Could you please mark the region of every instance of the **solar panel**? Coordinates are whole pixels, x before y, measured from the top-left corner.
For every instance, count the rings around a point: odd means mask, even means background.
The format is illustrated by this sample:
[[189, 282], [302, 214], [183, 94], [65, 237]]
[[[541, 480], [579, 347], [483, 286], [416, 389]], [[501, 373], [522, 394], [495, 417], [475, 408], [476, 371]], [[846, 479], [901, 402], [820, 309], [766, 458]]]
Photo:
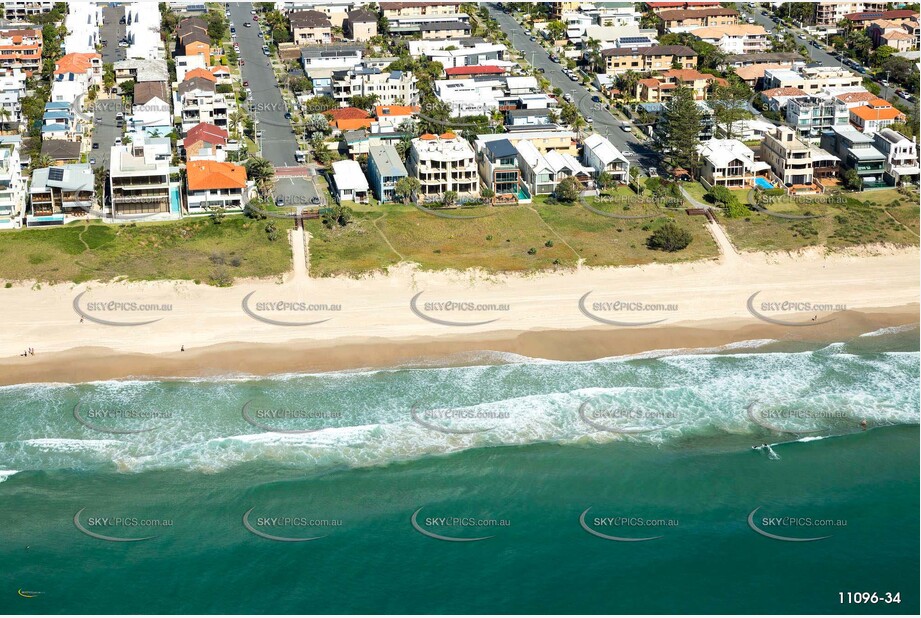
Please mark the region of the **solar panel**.
[[647, 41], [649, 39], [646, 37], [624, 37], [620, 40], [625, 43], [638, 43]]
[[49, 171], [49, 180], [56, 181], [62, 181], [64, 176], [64, 172], [63, 168], [52, 167]]

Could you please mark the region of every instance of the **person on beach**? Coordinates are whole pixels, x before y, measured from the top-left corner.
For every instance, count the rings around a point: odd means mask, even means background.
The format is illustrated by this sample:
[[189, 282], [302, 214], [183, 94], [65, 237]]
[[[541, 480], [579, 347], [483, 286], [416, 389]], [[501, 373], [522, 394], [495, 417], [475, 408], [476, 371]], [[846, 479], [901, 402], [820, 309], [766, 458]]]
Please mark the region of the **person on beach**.
[[184, 345], [185, 344], [181, 345], [181, 347], [180, 351], [183, 352], [184, 352]]
[[868, 424], [866, 420], [862, 420], [860, 423], [860, 428], [861, 426], [862, 431], [866, 431], [868, 426]]

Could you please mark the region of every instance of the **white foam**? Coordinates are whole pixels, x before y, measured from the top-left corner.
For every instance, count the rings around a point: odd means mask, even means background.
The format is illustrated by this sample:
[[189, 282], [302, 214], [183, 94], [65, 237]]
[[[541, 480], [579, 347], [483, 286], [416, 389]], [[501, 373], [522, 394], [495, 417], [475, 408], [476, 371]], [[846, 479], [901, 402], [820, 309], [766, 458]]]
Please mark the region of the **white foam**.
[[873, 337], [900, 333], [918, 329], [919, 325], [915, 323], [896, 326], [880, 328], [880, 329], [859, 335], [861, 337]]
[[21, 471], [15, 470], [0, 470], [0, 484], [8, 479]]

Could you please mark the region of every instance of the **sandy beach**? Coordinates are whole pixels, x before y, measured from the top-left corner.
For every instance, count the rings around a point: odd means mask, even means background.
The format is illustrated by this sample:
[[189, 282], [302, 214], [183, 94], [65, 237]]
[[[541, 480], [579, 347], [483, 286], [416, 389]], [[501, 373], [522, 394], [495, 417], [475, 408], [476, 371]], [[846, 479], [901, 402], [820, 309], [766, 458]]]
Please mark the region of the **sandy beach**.
[[[865, 249], [829, 254], [817, 249], [795, 254], [737, 254], [717, 260], [683, 264], [579, 270], [556, 273], [493, 276], [475, 272], [421, 272], [409, 265], [359, 280], [342, 278], [312, 279], [290, 275], [285, 280], [243, 281], [224, 289], [186, 282], [100, 283], [53, 285], [18, 282], [0, 290], [0, 309], [5, 335], [0, 342], [0, 384], [48, 381], [72, 382], [133, 377], [168, 377], [320, 371], [422, 363], [484, 350], [558, 360], [584, 360], [661, 349], [714, 347], [755, 339], [836, 341], [881, 328], [919, 322], [919, 249]], [[31, 347], [35, 356], [20, 356]]]

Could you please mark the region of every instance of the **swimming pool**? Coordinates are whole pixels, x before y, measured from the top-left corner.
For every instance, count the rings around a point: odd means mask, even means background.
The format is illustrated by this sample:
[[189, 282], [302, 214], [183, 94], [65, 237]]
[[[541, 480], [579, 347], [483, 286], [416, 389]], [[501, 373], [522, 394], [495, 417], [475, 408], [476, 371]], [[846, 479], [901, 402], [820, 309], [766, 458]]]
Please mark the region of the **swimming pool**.
[[180, 190], [178, 186], [174, 186], [170, 188], [170, 210], [171, 214], [179, 215], [181, 213], [181, 209]]
[[768, 190], [774, 188], [774, 185], [763, 177], [758, 177], [754, 180], [757, 187]]

